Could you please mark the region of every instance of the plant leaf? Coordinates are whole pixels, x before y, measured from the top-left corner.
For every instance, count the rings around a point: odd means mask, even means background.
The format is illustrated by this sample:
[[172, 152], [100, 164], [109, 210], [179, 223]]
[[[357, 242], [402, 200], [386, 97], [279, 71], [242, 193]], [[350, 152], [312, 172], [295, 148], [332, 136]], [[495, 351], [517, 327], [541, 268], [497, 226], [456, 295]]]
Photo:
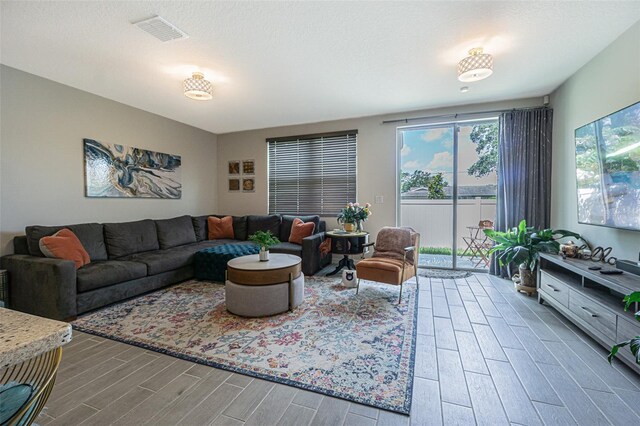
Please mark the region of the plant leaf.
[[612, 347], [609, 355], [608, 356], [608, 360], [611, 365], [613, 359], [617, 354], [620, 348], [622, 348], [630, 344], [632, 340], [628, 340], [628, 341], [621, 342], [616, 344]]

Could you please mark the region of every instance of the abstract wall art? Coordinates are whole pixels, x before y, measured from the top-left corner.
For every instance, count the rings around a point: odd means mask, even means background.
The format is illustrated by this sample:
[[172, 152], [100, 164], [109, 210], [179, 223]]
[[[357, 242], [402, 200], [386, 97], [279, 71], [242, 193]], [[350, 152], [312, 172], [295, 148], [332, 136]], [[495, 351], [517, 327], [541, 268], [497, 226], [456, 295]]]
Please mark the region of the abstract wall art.
[[85, 188], [87, 197], [151, 198], [180, 199], [182, 194], [181, 175], [181, 156], [157, 152], [115, 144], [109, 144], [90, 139], [83, 139], [84, 145], [85, 171]]

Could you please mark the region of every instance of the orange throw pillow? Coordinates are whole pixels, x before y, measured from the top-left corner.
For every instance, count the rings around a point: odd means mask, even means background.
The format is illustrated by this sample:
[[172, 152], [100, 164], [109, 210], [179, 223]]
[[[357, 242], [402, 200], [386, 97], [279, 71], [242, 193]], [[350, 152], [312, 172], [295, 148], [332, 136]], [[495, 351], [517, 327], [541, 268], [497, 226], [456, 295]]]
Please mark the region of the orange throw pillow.
[[302, 246], [302, 240], [307, 237], [311, 236], [313, 233], [316, 225], [312, 222], [305, 223], [300, 218], [295, 218], [292, 225], [291, 232], [289, 238], [289, 242], [297, 244]]
[[76, 269], [90, 263], [90, 259], [89, 255], [78, 238], [71, 230], [64, 228], [53, 235], [41, 238], [39, 242], [39, 247], [46, 257], [68, 260], [71, 260], [75, 262]]
[[233, 220], [232, 216], [226, 216], [222, 218], [218, 218], [211, 215], [208, 219], [208, 240], [221, 239], [234, 239]]

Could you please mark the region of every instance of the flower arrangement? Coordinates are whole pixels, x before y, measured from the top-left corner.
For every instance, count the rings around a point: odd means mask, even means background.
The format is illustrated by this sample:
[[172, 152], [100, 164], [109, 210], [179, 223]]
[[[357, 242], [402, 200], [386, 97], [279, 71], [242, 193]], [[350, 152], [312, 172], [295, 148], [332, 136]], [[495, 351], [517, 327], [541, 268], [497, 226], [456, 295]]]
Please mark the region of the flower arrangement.
[[372, 213], [370, 209], [371, 203], [366, 203], [362, 206], [357, 202], [353, 203], [348, 203], [340, 212], [337, 217], [339, 223], [346, 224], [353, 224], [357, 223], [361, 221], [366, 221], [367, 219]]

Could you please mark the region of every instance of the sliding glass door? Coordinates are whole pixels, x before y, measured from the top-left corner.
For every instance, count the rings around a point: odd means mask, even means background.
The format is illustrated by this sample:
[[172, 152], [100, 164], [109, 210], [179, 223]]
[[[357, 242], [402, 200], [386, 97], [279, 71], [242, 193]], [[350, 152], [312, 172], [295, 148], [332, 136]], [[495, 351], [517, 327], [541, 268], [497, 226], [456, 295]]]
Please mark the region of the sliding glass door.
[[456, 123], [398, 128], [400, 151], [399, 216], [401, 225], [415, 228], [421, 235], [421, 250], [420, 267], [483, 270], [488, 269], [488, 257], [486, 253], [491, 243], [485, 239], [483, 229], [492, 227], [495, 217], [497, 145], [497, 120], [488, 120], [470, 123]]

